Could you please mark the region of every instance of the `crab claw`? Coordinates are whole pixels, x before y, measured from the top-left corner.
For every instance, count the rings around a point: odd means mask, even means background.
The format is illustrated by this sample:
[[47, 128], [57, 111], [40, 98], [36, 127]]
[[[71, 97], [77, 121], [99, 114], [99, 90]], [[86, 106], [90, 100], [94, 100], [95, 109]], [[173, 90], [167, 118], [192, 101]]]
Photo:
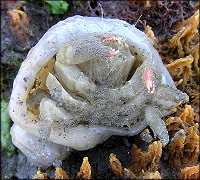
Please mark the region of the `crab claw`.
[[120, 42], [118, 38], [112, 35], [109, 35], [109, 36], [103, 39], [102, 42], [102, 43], [106, 41], [111, 41]]
[[151, 68], [147, 69], [145, 74], [146, 76], [146, 84], [148, 91], [149, 94], [151, 94], [155, 93], [155, 86], [151, 78], [151, 69], [149, 69]]
[[107, 57], [111, 57], [115, 55], [120, 51], [118, 49], [116, 52], [116, 50], [112, 48], [107, 48], [109, 49], [109, 53], [111, 53], [107, 55]]
[[[121, 43], [119, 39], [116, 37], [112, 35], [111, 35], [107, 36], [107, 37], [102, 39], [102, 43], [108, 41], [112, 41], [116, 42], [120, 44]], [[108, 47], [109, 53], [107, 56], [107, 57], [111, 57], [115, 55], [120, 51], [118, 50], [116, 50], [110, 47]]]

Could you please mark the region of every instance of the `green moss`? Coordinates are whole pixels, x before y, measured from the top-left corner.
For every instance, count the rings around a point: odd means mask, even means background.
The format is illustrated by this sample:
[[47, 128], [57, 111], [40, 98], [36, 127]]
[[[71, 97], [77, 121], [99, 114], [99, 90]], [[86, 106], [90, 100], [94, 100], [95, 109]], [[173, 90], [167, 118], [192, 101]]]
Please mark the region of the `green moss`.
[[52, 14], [64, 14], [64, 12], [66, 12], [68, 8], [69, 4], [65, 1], [48, 1], [44, 0], [44, 2], [45, 2], [49, 5], [49, 9]]
[[10, 129], [12, 121], [11, 120], [8, 113], [8, 104], [3, 98], [1, 101], [1, 148], [2, 150], [6, 150], [8, 153], [8, 155], [13, 153], [15, 150], [15, 146], [13, 145], [11, 140]]

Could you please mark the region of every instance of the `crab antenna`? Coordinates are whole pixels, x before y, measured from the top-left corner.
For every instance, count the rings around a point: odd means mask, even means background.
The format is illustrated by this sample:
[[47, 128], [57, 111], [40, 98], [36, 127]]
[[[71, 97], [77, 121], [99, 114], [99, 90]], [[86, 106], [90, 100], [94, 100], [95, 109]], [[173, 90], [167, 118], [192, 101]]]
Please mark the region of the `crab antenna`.
[[134, 28], [140, 20], [140, 19], [142, 16], [141, 14], [140, 17], [139, 17], [134, 25]]
[[[102, 24], [103, 24], [104, 13], [103, 10], [101, 3], [98, 2], [99, 6], [100, 6], [101, 12]], [[103, 27], [103, 35], [104, 33], [104, 25]]]

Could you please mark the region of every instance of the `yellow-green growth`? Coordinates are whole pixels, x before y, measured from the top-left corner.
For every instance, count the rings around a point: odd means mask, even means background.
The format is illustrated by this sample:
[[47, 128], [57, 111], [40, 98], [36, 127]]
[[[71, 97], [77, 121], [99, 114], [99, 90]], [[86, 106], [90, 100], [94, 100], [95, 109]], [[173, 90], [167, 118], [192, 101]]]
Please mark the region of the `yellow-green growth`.
[[3, 100], [2, 98], [1, 105], [1, 148], [2, 150], [6, 150], [8, 153], [8, 154], [12, 154], [14, 152], [15, 148], [16, 147], [12, 144], [10, 132], [11, 124], [12, 121], [11, 120], [8, 113], [8, 103]]

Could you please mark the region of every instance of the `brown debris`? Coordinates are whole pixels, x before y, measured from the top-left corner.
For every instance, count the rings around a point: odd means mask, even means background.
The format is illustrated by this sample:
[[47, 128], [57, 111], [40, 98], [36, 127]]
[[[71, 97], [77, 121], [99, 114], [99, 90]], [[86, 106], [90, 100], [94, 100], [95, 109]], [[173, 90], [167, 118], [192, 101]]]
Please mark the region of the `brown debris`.
[[110, 160], [110, 164], [111, 166], [113, 171], [117, 177], [123, 177], [124, 175], [124, 169], [121, 165], [120, 161], [117, 159], [115, 154], [111, 153], [109, 157], [110, 158], [109, 162]]
[[186, 56], [188, 57], [178, 59], [167, 65], [166, 66], [166, 67], [171, 75], [175, 81], [177, 81], [181, 79], [183, 79], [182, 84], [181, 82], [182, 87], [183, 85], [184, 87], [187, 82], [191, 73], [191, 65], [193, 61], [193, 57], [190, 55], [191, 56]]
[[165, 123], [168, 131], [177, 130], [181, 129], [180, 128], [184, 129], [192, 126], [196, 124], [194, 123], [199, 123], [195, 118], [196, 114], [194, 113], [194, 109], [190, 106], [192, 105], [185, 105], [185, 107], [182, 113], [179, 115], [175, 117], [171, 117], [166, 120]]
[[117, 159], [115, 154], [111, 153], [109, 157], [110, 158], [109, 162], [110, 160], [110, 164], [112, 169], [114, 173], [117, 177], [118, 178], [135, 179], [137, 178], [135, 174], [130, 170], [126, 168], [123, 167], [118, 159]]
[[172, 117], [168, 118], [165, 122], [165, 123], [167, 127], [168, 132], [169, 131], [173, 131], [171, 130], [175, 131], [181, 129], [179, 128], [184, 128], [184, 124], [180, 117]]
[[[167, 39], [159, 39], [155, 47], [158, 51], [161, 57], [172, 77], [178, 89], [188, 94], [190, 98], [190, 104], [194, 110], [195, 116], [195, 122], [199, 122], [199, 64], [199, 35], [198, 31], [199, 23], [199, 9], [191, 17], [184, 21], [176, 23], [176, 28], [172, 30], [174, 34], [173, 38]], [[179, 110], [183, 109], [179, 106]], [[200, 7], [196, 6], [198, 8]]]
[[63, 171], [61, 167], [56, 167], [55, 175], [55, 179], [69, 179], [69, 178], [65, 171]]
[[37, 174], [32, 178], [35, 179], [92, 179], [91, 172], [91, 167], [88, 160], [88, 157], [84, 157], [82, 165], [79, 172], [78, 172], [76, 177], [74, 178], [69, 178], [65, 171], [60, 167], [56, 167], [55, 174], [55, 178], [53, 178], [45, 173], [43, 173], [39, 171], [37, 171]]
[[[177, 33], [172, 39], [170, 39], [166, 45], [169, 49], [171, 53], [172, 52], [177, 56], [174, 58], [182, 58], [186, 60], [188, 56], [192, 56], [192, 60], [193, 58], [194, 60], [192, 64], [192, 67], [194, 67], [195, 71], [196, 72], [192, 73], [193, 77], [196, 73], [197, 77], [199, 74], [198, 62], [199, 56], [198, 51], [199, 53], [199, 38], [198, 29], [197, 29], [199, 25], [199, 11], [196, 11], [194, 15], [186, 21], [182, 23], [179, 23], [177, 30], [178, 32]], [[172, 51], [174, 51], [177, 46], [177, 54]], [[178, 31], [178, 29], [179, 29], [181, 30]], [[174, 78], [173, 74], [172, 77]]]
[[21, 42], [25, 42], [27, 37], [29, 36], [28, 27], [28, 23], [27, 14], [23, 11], [23, 7], [26, 2], [24, 1], [3, 1], [2, 4], [3, 7], [8, 10], [7, 12], [11, 19], [10, 26], [9, 25], [10, 30], [17, 40]]
[[142, 179], [161, 179], [161, 176], [159, 172], [157, 171], [155, 172], [148, 173], [142, 177], [144, 178]]
[[199, 152], [199, 138], [198, 123], [195, 122], [194, 115], [195, 117], [194, 109], [189, 105], [185, 105], [185, 109], [184, 110], [179, 116], [173, 117], [168, 118], [165, 123], [166, 123], [167, 128], [171, 136], [173, 136], [170, 143], [167, 147], [169, 150], [169, 160], [170, 164], [174, 167], [176, 171], [179, 171], [184, 168], [188, 166], [193, 166], [197, 164]]
[[[184, 21], [178, 24], [176, 29], [173, 30], [174, 34], [174, 35], [170, 40], [166, 39], [166, 41], [161, 40], [158, 42], [159, 46], [159, 48], [157, 49], [162, 57], [163, 61], [167, 63], [170, 63], [177, 59], [186, 57], [187, 56], [195, 54], [196, 51], [198, 50], [197, 47], [195, 49], [193, 53], [191, 53], [191, 50], [196, 46], [198, 46], [199, 42], [198, 25], [199, 27], [199, 11], [196, 11], [193, 16], [192, 16], [186, 21]], [[198, 56], [195, 57], [195, 61], [196, 63], [196, 59]]]
[[195, 165], [197, 164], [199, 153], [199, 137], [198, 124], [196, 123], [195, 125], [187, 129], [186, 136], [186, 140], [184, 144], [184, 152], [183, 152], [185, 157], [186, 157], [188, 162], [186, 163], [185, 161], [183, 164], [185, 163], [188, 167], [189, 164], [190, 166]]
[[[169, 45], [172, 47], [178, 47], [178, 53], [179, 57], [183, 57], [183, 49], [186, 52], [190, 52], [189, 43], [189, 42], [194, 39], [192, 38], [196, 35], [194, 34], [198, 34], [198, 30], [197, 28], [199, 24], [199, 11], [196, 11], [194, 15], [186, 21], [178, 24], [179, 25], [177, 26], [181, 28], [180, 29], [178, 33], [173, 38], [169, 40]], [[176, 28], [178, 29], [180, 28]]]
[[[145, 34], [150, 37], [153, 41], [154, 45], [154, 47], [157, 47], [158, 40], [156, 38], [154, 34], [154, 32], [153, 32], [151, 27], [147, 25], [146, 27], [145, 25]], [[146, 0], [146, 2], [147, 2], [147, 1]]]
[[82, 179], [91, 179], [91, 167], [88, 160], [88, 157], [84, 157], [83, 160], [83, 162], [79, 172], [77, 173], [77, 177], [75, 178]]
[[18, 40], [22, 42], [25, 42], [27, 37], [28, 37], [29, 33], [28, 35], [28, 21], [26, 13], [20, 10], [10, 10], [7, 12], [8, 14], [11, 18], [10, 29], [13, 34], [16, 38]]
[[170, 156], [170, 165], [171, 163], [178, 172], [182, 167], [182, 159], [184, 158], [183, 155], [184, 148], [184, 144], [186, 137], [185, 133], [183, 129], [179, 130], [175, 135], [173, 139], [172, 137], [171, 143], [168, 146], [170, 150], [169, 154]]
[[112, 152], [110, 155], [110, 164], [112, 168], [113, 171], [118, 178], [129, 179], [161, 179], [161, 177], [158, 171], [157, 171], [159, 168], [161, 155], [162, 153], [162, 144], [158, 141], [159, 142], [156, 141], [149, 145], [148, 152], [143, 152], [137, 149], [137, 148], [138, 147], [134, 144], [133, 143], [133, 147], [134, 149], [135, 147], [137, 150], [132, 152], [133, 162], [128, 168], [124, 168], [121, 164], [120, 162]]
[[199, 69], [198, 65], [199, 57], [199, 43], [197, 43], [191, 50], [191, 55], [194, 57], [193, 66], [195, 70], [195, 72], [198, 76], [199, 74]]
[[[170, 73], [178, 89], [185, 92], [189, 95], [190, 99], [190, 103], [195, 111], [196, 117], [196, 121], [199, 121], [199, 91], [199, 63], [198, 65], [199, 59], [199, 35], [198, 31], [199, 21], [199, 11], [196, 11], [193, 16], [192, 16], [187, 20], [179, 23], [173, 31], [175, 35], [170, 39], [156, 41], [156, 45], [154, 42], [154, 47], [157, 49], [161, 56], [163, 61], [166, 65], [166, 66]], [[151, 31], [150, 27], [145, 31], [150, 37], [155, 39]]]
[[32, 179], [53, 179], [53, 178], [49, 176], [45, 173], [40, 172], [42, 171], [37, 171], [37, 174], [35, 175], [34, 176]]
[[[9, 10], [8, 13], [11, 17], [12, 19], [11, 25], [14, 26], [15, 26], [20, 23], [21, 20], [22, 20], [22, 21], [27, 28], [28, 26], [28, 21], [27, 16], [23, 11], [19, 10]], [[20, 18], [21, 16], [21, 19]]]
[[181, 120], [187, 125], [189, 124], [190, 125], [195, 125], [194, 118], [195, 114], [194, 113], [194, 109], [189, 105], [185, 105], [185, 108], [183, 112], [180, 116]]
[[[193, 5], [187, 1], [143, 1], [133, 0], [129, 0], [127, 1], [128, 7], [126, 8], [122, 8], [120, 13], [123, 15], [123, 19], [127, 21], [132, 24], [136, 22], [140, 15], [142, 15], [141, 20], [142, 22], [146, 22], [151, 26], [154, 31], [154, 33], [157, 37], [160, 35], [165, 35], [166, 37], [170, 37], [172, 32], [171, 30], [174, 28], [177, 22], [181, 22], [191, 16], [191, 15], [198, 7], [195, 5]], [[138, 23], [137, 27], [142, 30], [143, 30], [143, 23]], [[184, 11], [187, 9], [187, 12]]]
[[137, 150], [132, 152], [132, 156], [133, 162], [131, 166], [129, 168], [132, 172], [138, 176], [142, 171], [142, 170], [152, 172], [154, 172], [158, 170], [160, 165], [160, 160], [162, 153], [162, 144], [158, 141], [158, 142], [156, 141], [149, 145], [148, 152]]
[[197, 166], [187, 167], [181, 170], [181, 173], [180, 178], [183, 179], [199, 179], [199, 163]]

